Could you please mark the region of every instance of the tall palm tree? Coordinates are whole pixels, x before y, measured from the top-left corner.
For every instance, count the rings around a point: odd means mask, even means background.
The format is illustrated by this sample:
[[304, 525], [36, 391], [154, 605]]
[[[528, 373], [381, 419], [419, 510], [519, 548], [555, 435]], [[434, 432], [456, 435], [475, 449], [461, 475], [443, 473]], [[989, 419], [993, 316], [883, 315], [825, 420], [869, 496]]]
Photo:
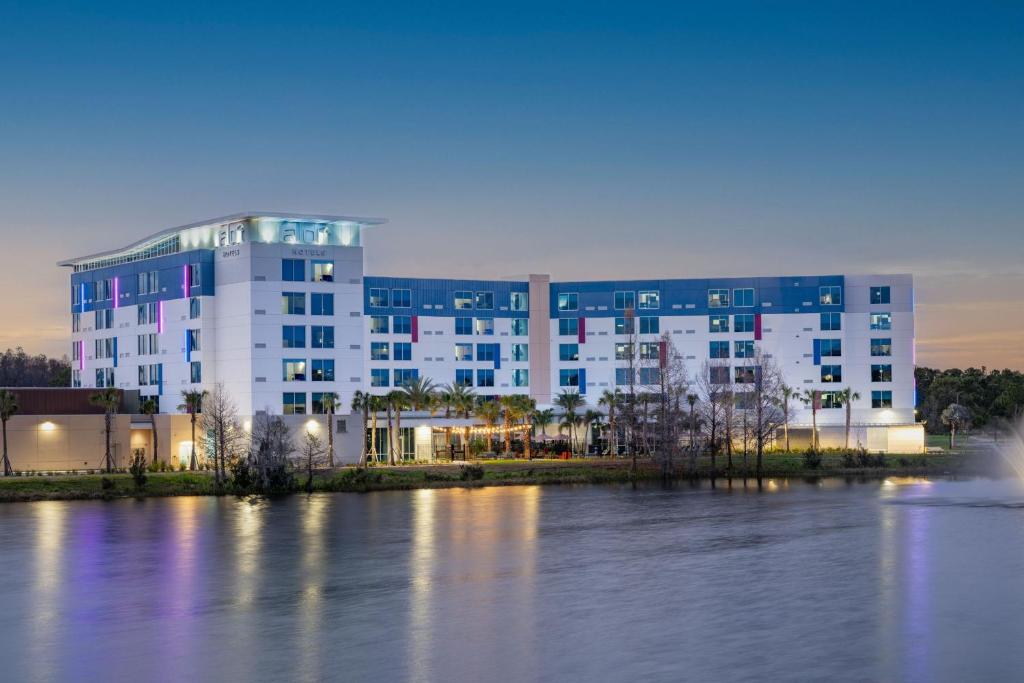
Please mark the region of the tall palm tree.
[[563, 390], [555, 399], [555, 403], [563, 412], [563, 419], [562, 424], [570, 428], [570, 450], [572, 450], [576, 439], [576, 426], [577, 410], [585, 405], [585, 401], [581, 395], [575, 391]]
[[396, 459], [395, 437], [390, 433], [390, 411], [394, 409], [395, 419], [395, 433], [397, 436], [397, 457], [399, 460], [402, 456], [401, 429], [401, 413], [408, 405], [408, 394], [403, 390], [396, 390], [391, 392], [387, 395], [387, 399], [389, 408], [389, 444], [390, 460], [392, 465], [397, 464]]
[[620, 403], [621, 399], [621, 394], [617, 388], [613, 390], [605, 390], [602, 394], [598, 401], [598, 405], [606, 408], [608, 416], [608, 429], [609, 433], [608, 442], [608, 453], [613, 457], [617, 456], [618, 452], [617, 443], [618, 438], [617, 435], [616, 410]]
[[592, 427], [599, 427], [602, 423], [604, 415], [599, 410], [588, 409], [582, 414], [583, 436], [583, 440], [580, 449], [585, 451], [588, 437]]
[[516, 413], [517, 409], [516, 401], [513, 395], [502, 396], [498, 399], [502, 408], [504, 440], [504, 449], [506, 454], [512, 454], [511, 441], [511, 430], [513, 419]]
[[377, 429], [378, 413], [384, 410], [386, 402], [384, 397], [375, 395], [369, 395], [367, 400], [371, 423], [370, 432], [370, 450], [369, 454], [375, 462], [378, 458], [378, 434]]
[[[471, 416], [476, 405], [476, 395], [472, 389], [460, 385], [454, 387], [451, 396], [452, 408], [456, 417], [460, 417], [468, 420]], [[463, 428], [462, 442], [463, 452], [463, 457], [468, 459], [469, 453], [469, 447], [470, 427], [467, 423]]]
[[417, 376], [405, 384], [402, 390], [405, 395], [407, 405], [410, 410], [419, 411], [429, 410], [432, 402], [438, 390], [430, 379]]
[[524, 458], [528, 460], [532, 459], [532, 449], [533, 419], [536, 412], [536, 400], [529, 395], [517, 395], [517, 409], [519, 416], [522, 420], [525, 427], [522, 431], [524, 447]]
[[806, 389], [802, 393], [799, 398], [801, 402], [810, 407], [812, 412], [812, 450], [817, 451], [819, 443], [817, 425], [817, 412], [819, 408], [821, 394], [819, 390]]
[[191, 451], [189, 469], [193, 471], [198, 467], [195, 443], [196, 441], [196, 432], [197, 416], [201, 411], [202, 403], [207, 396], [208, 392], [204, 390], [188, 390], [182, 392], [183, 403], [178, 406], [178, 410], [186, 412], [190, 415], [191, 433]]
[[[494, 428], [501, 416], [502, 410], [501, 404], [496, 400], [482, 400], [476, 408], [476, 413], [484, 422], [488, 428]], [[493, 452], [494, 450], [494, 434], [489, 433], [487, 438], [488, 444], [488, 449]]]
[[843, 402], [845, 410], [845, 447], [848, 451], [850, 447], [851, 417], [852, 402], [861, 398], [860, 394], [849, 387], [839, 392], [840, 398]]
[[148, 415], [151, 429], [153, 448], [153, 452], [152, 463], [157, 463], [159, 458], [158, 441], [158, 435], [155, 422], [155, 414], [159, 412], [158, 404], [156, 400], [152, 398], [147, 398], [142, 403], [140, 407], [141, 414]]
[[105, 448], [105, 468], [108, 474], [113, 471], [113, 463], [111, 445], [111, 436], [113, 425], [113, 419], [120, 405], [121, 395], [119, 391], [113, 388], [108, 388], [90, 395], [89, 402], [104, 409]]
[[362, 415], [361, 426], [361, 447], [359, 459], [359, 467], [365, 466], [368, 454], [367, 447], [367, 432], [369, 419], [370, 399], [370, 395], [360, 390], [354, 391], [351, 407], [352, 412], [358, 412]]
[[[451, 418], [457, 402], [458, 389], [462, 387], [457, 387], [452, 384], [445, 384], [436, 396], [434, 408], [437, 411], [443, 411], [443, 416], [446, 421]], [[444, 427], [445, 441], [445, 448], [454, 460], [454, 453], [452, 449], [452, 426], [446, 422]]]
[[797, 390], [783, 383], [780, 388], [781, 401], [780, 405], [783, 417], [784, 439], [786, 452], [790, 452], [789, 421], [789, 409], [791, 400], [797, 395]]
[[327, 446], [327, 467], [334, 468], [334, 417], [340, 406], [337, 394], [331, 392], [324, 394], [321, 400], [325, 412], [327, 416], [328, 448]]
[[2, 421], [3, 447], [3, 476], [9, 476], [13, 475], [13, 469], [9, 460], [7, 436], [7, 425], [8, 421], [18, 410], [17, 396], [12, 392], [5, 389], [0, 391], [0, 421]]
[[546, 429], [555, 421], [555, 411], [550, 408], [542, 410], [533, 410], [531, 417], [533, 426], [538, 427], [542, 434], [546, 435]]

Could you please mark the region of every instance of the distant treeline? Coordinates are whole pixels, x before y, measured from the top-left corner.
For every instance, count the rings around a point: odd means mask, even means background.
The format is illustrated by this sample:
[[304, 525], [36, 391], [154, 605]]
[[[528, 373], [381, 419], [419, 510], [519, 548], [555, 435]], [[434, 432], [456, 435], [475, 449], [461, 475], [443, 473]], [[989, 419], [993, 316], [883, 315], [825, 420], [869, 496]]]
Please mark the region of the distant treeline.
[[21, 348], [8, 349], [0, 355], [0, 387], [50, 387], [70, 386], [71, 374], [69, 360], [65, 357], [60, 359], [50, 358], [44, 355], [29, 355]]
[[919, 419], [927, 420], [927, 430], [932, 433], [949, 431], [940, 418], [942, 411], [951, 404], [958, 403], [968, 408], [971, 414], [971, 424], [975, 427], [1019, 421], [1024, 413], [1024, 373], [1007, 369], [988, 371], [985, 367], [979, 368], [939, 370], [918, 366], [916, 372]]

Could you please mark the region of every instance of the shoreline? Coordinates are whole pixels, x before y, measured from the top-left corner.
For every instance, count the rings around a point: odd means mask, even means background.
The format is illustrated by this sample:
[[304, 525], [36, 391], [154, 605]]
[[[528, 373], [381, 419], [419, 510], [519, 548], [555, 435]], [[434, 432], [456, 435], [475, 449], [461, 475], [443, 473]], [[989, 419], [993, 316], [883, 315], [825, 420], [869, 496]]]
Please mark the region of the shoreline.
[[[525, 485], [626, 484], [634, 481], [629, 458], [608, 459], [475, 461], [470, 463], [418, 464], [357, 468], [349, 466], [314, 472], [313, 492], [352, 493], [430, 489]], [[57, 500], [98, 500], [182, 496], [236, 496], [261, 495], [255, 492], [234, 490], [229, 486], [217, 492], [211, 472], [147, 473], [147, 483], [138, 489], [129, 474], [26, 474], [0, 479], [0, 503]], [[885, 456], [885, 466], [848, 467], [838, 454], [822, 454], [819, 467], [808, 467], [801, 453], [765, 456], [763, 478], [812, 479], [837, 477], [859, 479], [881, 479], [894, 476], [996, 476], [1000, 473], [994, 458], [976, 454], [912, 455]], [[694, 474], [690, 472], [687, 461], [678, 462], [669, 480], [673, 482], [708, 482], [712, 479], [710, 458], [700, 457]], [[755, 479], [753, 458], [745, 471], [741, 461], [735, 457], [731, 472], [726, 468], [724, 458], [718, 458], [715, 481]], [[660, 466], [648, 460], [640, 460], [635, 482], [655, 482], [664, 480]], [[305, 493], [305, 474], [296, 472], [296, 489], [275, 494]]]

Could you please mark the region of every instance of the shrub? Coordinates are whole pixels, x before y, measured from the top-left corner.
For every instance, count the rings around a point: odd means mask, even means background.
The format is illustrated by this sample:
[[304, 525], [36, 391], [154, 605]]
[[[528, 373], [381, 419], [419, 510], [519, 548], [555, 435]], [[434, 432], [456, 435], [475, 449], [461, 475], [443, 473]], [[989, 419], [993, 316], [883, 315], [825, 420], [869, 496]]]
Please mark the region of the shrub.
[[812, 449], [809, 449], [803, 453], [803, 466], [807, 469], [816, 469], [820, 468], [822, 461], [821, 454]]
[[129, 470], [137, 489], [141, 489], [145, 484], [147, 480], [146, 470], [147, 471], [146, 461], [143, 455], [136, 455], [132, 460]]
[[481, 480], [484, 476], [484, 468], [480, 465], [465, 465], [460, 468], [460, 479], [463, 481], [474, 481]]
[[841, 457], [842, 467], [845, 468], [852, 468], [857, 467], [857, 460], [853, 453], [849, 452], [844, 452]]
[[111, 478], [104, 476], [101, 480], [101, 487], [104, 491], [108, 491], [112, 490], [115, 486], [115, 482]]
[[439, 472], [428, 470], [424, 472], [424, 479], [427, 481], [452, 481], [453, 477], [448, 474], [444, 472]]

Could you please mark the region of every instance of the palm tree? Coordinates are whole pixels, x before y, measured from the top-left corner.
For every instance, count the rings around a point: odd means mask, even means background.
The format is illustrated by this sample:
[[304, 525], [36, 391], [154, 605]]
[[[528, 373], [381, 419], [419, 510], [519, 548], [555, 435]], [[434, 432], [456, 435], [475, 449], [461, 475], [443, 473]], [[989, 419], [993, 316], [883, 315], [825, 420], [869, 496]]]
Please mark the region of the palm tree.
[[783, 422], [785, 446], [786, 451], [790, 452], [790, 441], [788, 424], [789, 422], [789, 411], [790, 401], [797, 396], [797, 390], [783, 383], [780, 388], [781, 398], [781, 406], [783, 418]]
[[591, 428], [595, 426], [599, 428], [602, 422], [604, 415], [598, 410], [589, 409], [582, 415], [583, 433], [583, 442], [581, 445], [581, 450], [585, 449], [588, 435], [590, 434]]
[[204, 390], [191, 390], [182, 392], [183, 403], [178, 406], [178, 410], [189, 413], [191, 426], [191, 451], [189, 469], [194, 471], [198, 467], [195, 444], [197, 416], [201, 411], [202, 402], [206, 397], [208, 392]]
[[17, 396], [12, 392], [5, 389], [0, 391], [0, 421], [2, 421], [3, 445], [3, 476], [9, 476], [13, 475], [13, 470], [8, 456], [7, 425], [8, 421], [18, 410]]
[[525, 426], [523, 431], [524, 453], [524, 458], [528, 460], [532, 459], [532, 448], [533, 418], [536, 413], [536, 400], [527, 395], [517, 395], [517, 411]]
[[[448, 384], [443, 386], [436, 396], [435, 401], [434, 410], [439, 411], [443, 410], [443, 417], [447, 420], [451, 418], [455, 406], [458, 387]], [[454, 460], [454, 454], [451, 441], [452, 437], [452, 426], [446, 422], [444, 427], [445, 441], [445, 448], [450, 455], [452, 460]]]
[[812, 450], [817, 452], [818, 448], [817, 413], [820, 403], [820, 390], [805, 389], [800, 396], [800, 401], [811, 408], [812, 414]]
[[389, 430], [390, 458], [392, 466], [397, 464], [395, 450], [395, 439], [391, 437], [390, 428], [390, 412], [393, 408], [395, 416], [395, 432], [397, 435], [398, 447], [398, 458], [402, 458], [401, 425], [401, 411], [409, 405], [408, 395], [403, 389], [390, 392], [387, 397], [389, 409]]
[[436, 394], [437, 389], [431, 380], [417, 376], [405, 384], [402, 390], [405, 395], [407, 407], [412, 410], [417, 411], [429, 410], [432, 402]]
[[546, 435], [546, 429], [554, 422], [555, 418], [553, 409], [550, 408], [542, 410], [534, 410], [531, 416], [532, 422], [535, 427], [539, 427], [542, 434]]
[[575, 442], [577, 410], [585, 404], [583, 397], [576, 391], [563, 390], [555, 399], [555, 404], [562, 409], [564, 417], [562, 423], [570, 428], [570, 450], [573, 450], [573, 443]]
[[[496, 400], [482, 400], [476, 408], [476, 413], [484, 422], [488, 428], [494, 428], [501, 416], [502, 410], [501, 404]], [[488, 449], [493, 452], [494, 450], [494, 435], [490, 432], [487, 437], [488, 443]]]
[[385, 409], [385, 401], [384, 397], [375, 395], [369, 395], [367, 400], [371, 423], [370, 434], [370, 450], [369, 454], [375, 462], [378, 458], [377, 440], [378, 436], [377, 427], [378, 413]]
[[511, 395], [506, 395], [498, 399], [502, 408], [505, 451], [506, 454], [511, 454], [512, 450], [511, 445], [511, 429], [513, 418], [517, 409], [515, 396]]
[[370, 399], [370, 395], [360, 390], [354, 391], [351, 407], [352, 412], [360, 412], [362, 416], [361, 429], [362, 434], [360, 455], [358, 464], [361, 468], [366, 465], [367, 455], [367, 431], [369, 419]]
[[[461, 417], [467, 420], [470, 418], [476, 405], [476, 396], [473, 389], [459, 385], [452, 388], [450, 397], [452, 408], [456, 417]], [[463, 454], [464, 459], [468, 459], [469, 455], [469, 447], [470, 425], [467, 423], [463, 428], [462, 442]]]
[[861, 395], [849, 387], [838, 393], [844, 405], [845, 409], [845, 447], [848, 451], [850, 447], [851, 417], [851, 405], [853, 401], [860, 400]]
[[155, 422], [155, 414], [159, 412], [158, 404], [156, 400], [152, 398], [147, 398], [142, 403], [140, 407], [141, 413], [148, 416], [150, 422], [153, 446], [153, 456], [152, 461], [155, 465], [159, 459], [158, 442], [158, 435]]
[[616, 409], [620, 403], [621, 399], [621, 394], [617, 388], [614, 390], [605, 390], [602, 394], [598, 401], [598, 405], [607, 408], [609, 437], [608, 440], [608, 452], [613, 457], [617, 456], [618, 452], [617, 446]]
[[113, 418], [119, 408], [121, 400], [121, 395], [119, 391], [113, 388], [106, 388], [104, 390], [91, 394], [89, 398], [89, 402], [104, 409], [105, 446], [105, 468], [107, 473], [111, 473], [113, 469], [113, 463], [111, 445], [111, 434], [113, 426]]
[[327, 458], [327, 467], [334, 468], [334, 416], [340, 406], [338, 398], [336, 394], [332, 392], [324, 394], [321, 400], [324, 410], [327, 416], [328, 447]]

